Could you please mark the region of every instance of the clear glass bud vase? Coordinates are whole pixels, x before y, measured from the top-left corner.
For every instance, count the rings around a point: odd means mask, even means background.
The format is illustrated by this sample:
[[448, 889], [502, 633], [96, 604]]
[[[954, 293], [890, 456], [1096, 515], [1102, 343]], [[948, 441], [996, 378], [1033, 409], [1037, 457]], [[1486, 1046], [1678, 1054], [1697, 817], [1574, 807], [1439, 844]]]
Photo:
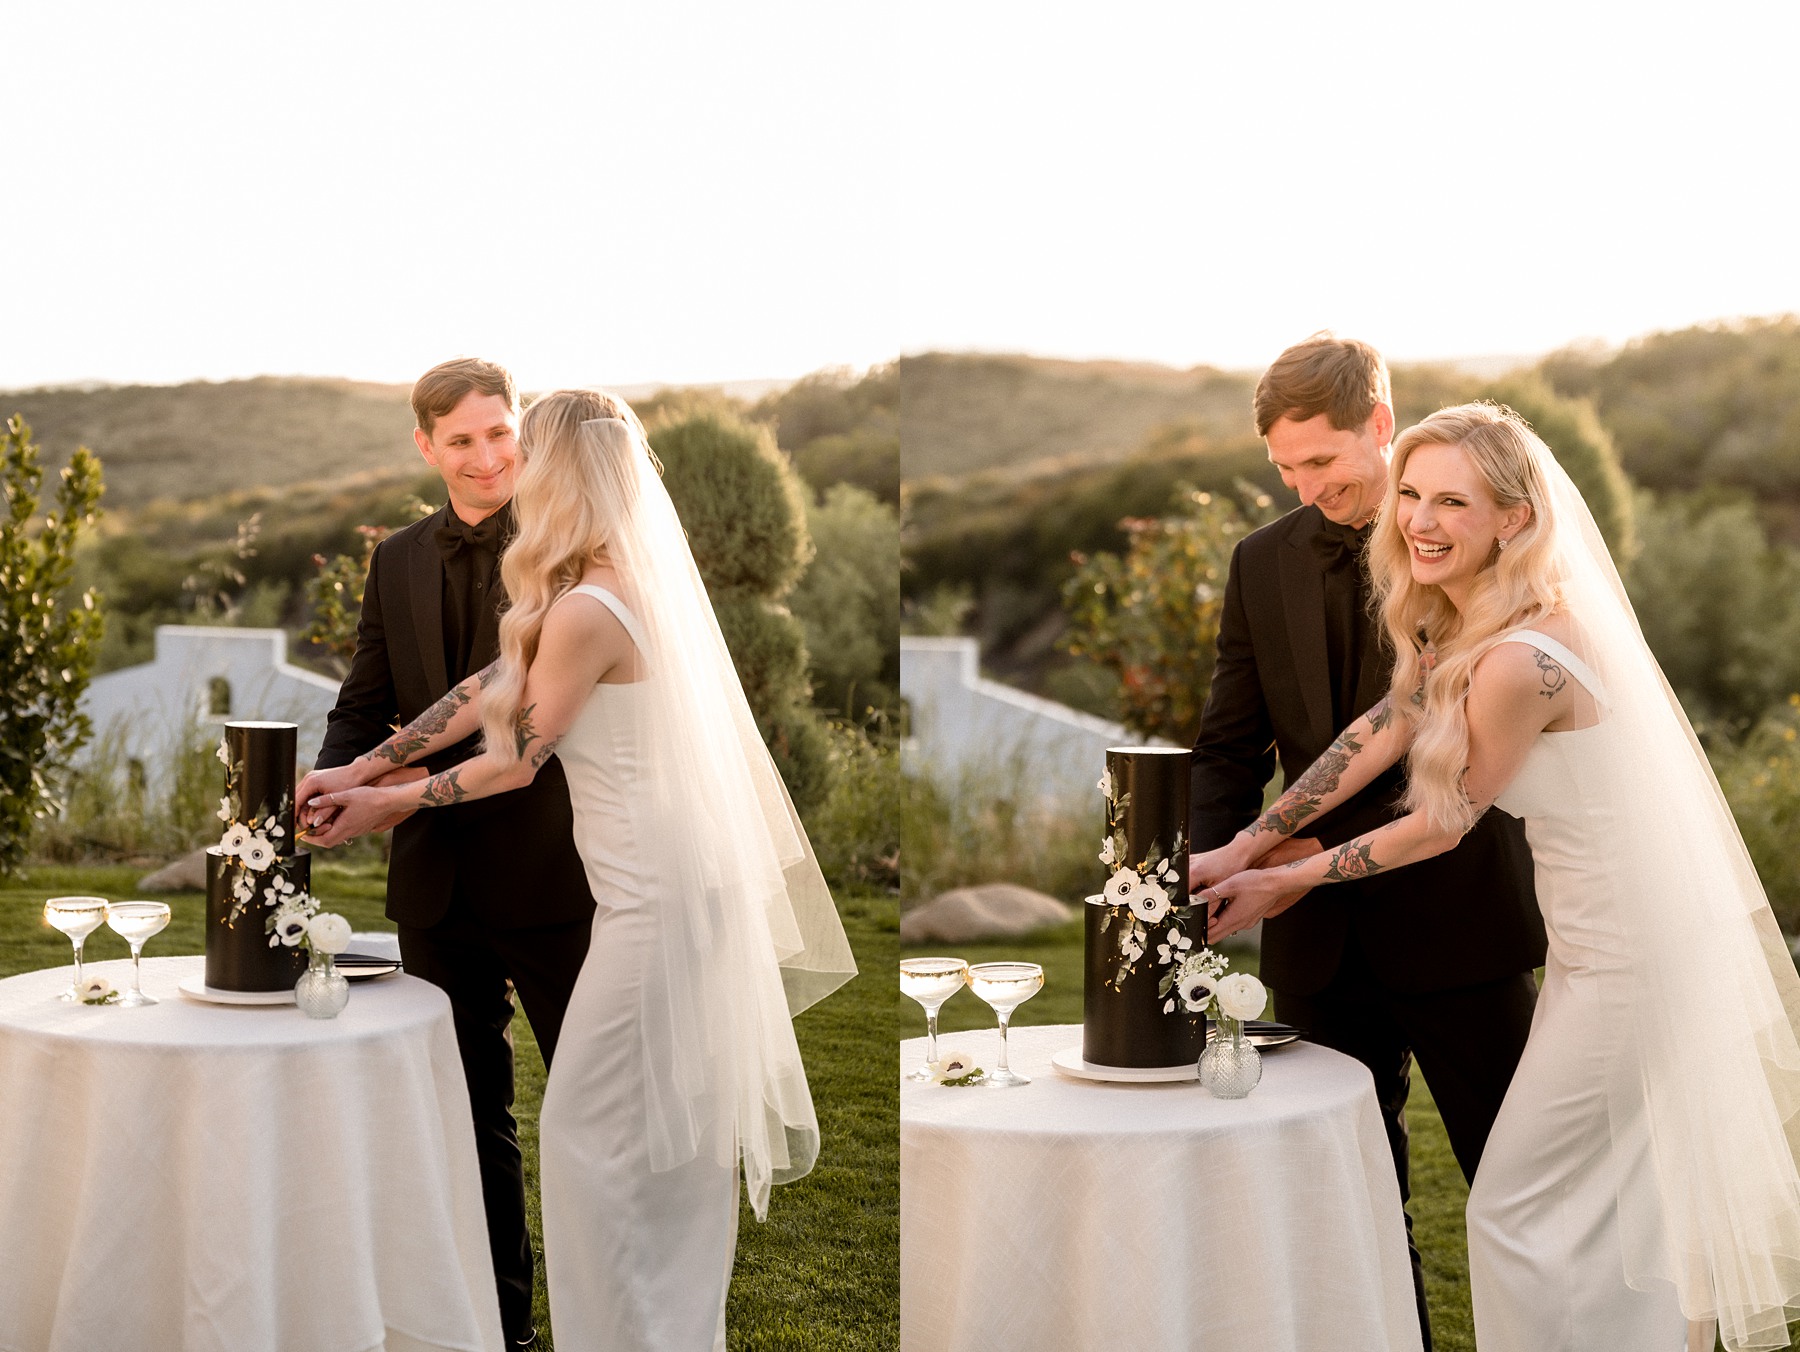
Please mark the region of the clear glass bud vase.
[[299, 977], [295, 987], [296, 1004], [304, 1013], [313, 1018], [333, 1018], [346, 1006], [350, 987], [345, 976], [336, 970], [333, 955], [313, 949], [311, 953], [308, 970]]
[[1262, 1070], [1261, 1052], [1243, 1035], [1243, 1021], [1220, 1015], [1213, 1020], [1215, 1030], [1200, 1058], [1198, 1067], [1200, 1081], [1214, 1097], [1226, 1099], [1244, 1098], [1260, 1081]]

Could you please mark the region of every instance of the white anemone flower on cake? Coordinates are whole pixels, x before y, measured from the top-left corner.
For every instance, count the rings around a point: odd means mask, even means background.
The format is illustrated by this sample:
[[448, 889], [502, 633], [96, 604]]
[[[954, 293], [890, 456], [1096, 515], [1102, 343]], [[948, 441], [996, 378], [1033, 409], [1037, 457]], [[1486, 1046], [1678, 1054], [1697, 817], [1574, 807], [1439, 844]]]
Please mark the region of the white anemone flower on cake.
[[276, 856], [274, 848], [268, 840], [259, 835], [252, 837], [242, 848], [241, 857], [250, 868], [259, 872], [264, 870], [274, 861]]
[[1112, 797], [1112, 783], [1109, 770], [1103, 770], [1097, 783], [1097, 787], [1108, 800]]
[[1169, 912], [1171, 903], [1166, 891], [1160, 886], [1139, 878], [1133, 874], [1134, 885], [1126, 903], [1138, 919], [1146, 924], [1158, 924]]
[[240, 856], [252, 837], [250, 828], [242, 823], [233, 823], [228, 826], [219, 843], [219, 847], [227, 856]]
[[1103, 891], [1107, 901], [1115, 905], [1130, 905], [1140, 880], [1136, 872], [1128, 866], [1120, 866], [1108, 879]]

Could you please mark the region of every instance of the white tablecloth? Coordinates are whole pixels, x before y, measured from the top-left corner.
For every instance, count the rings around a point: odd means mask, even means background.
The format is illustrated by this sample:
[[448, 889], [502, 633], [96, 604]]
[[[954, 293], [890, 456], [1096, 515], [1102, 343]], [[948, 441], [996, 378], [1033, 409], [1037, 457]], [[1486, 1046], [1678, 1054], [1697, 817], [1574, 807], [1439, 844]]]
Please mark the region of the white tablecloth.
[[[1087, 1352], [1116, 1347], [1229, 1352], [1403, 1352], [1421, 1346], [1398, 1188], [1370, 1077], [1359, 1062], [1304, 1042], [1265, 1053], [1262, 1083], [1243, 1101], [1216, 1100], [1197, 1083], [1123, 1085], [1070, 1080], [1050, 1065], [1053, 1053], [1080, 1044], [1079, 1026], [1013, 1029], [1009, 1061], [1034, 1083], [1017, 1089], [955, 1088], [903, 1081], [900, 1104], [902, 1352]], [[948, 1034], [939, 1041], [993, 1067], [997, 1032]], [[901, 1044], [903, 1074], [923, 1060], [923, 1038]]]
[[[81, 1352], [133, 1348], [165, 1352], [488, 1352], [502, 1341], [470, 1116], [448, 1001], [438, 988], [405, 975], [352, 984], [348, 1007], [334, 1020], [310, 1020], [292, 1006], [224, 1007], [198, 1003], [177, 992], [178, 980], [202, 970], [203, 958], [146, 958], [142, 986], [162, 1003], [143, 1008], [92, 1007], [55, 1001], [72, 973], [65, 967], [0, 980], [0, 1347], [10, 1352]], [[124, 960], [87, 966], [127, 990], [131, 964]]]

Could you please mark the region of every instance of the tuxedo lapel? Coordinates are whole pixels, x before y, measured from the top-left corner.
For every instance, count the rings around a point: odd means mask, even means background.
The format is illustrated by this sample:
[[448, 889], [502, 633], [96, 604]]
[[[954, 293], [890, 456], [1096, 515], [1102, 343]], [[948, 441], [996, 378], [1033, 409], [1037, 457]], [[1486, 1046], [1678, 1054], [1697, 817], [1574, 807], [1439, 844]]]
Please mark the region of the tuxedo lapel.
[[1317, 555], [1309, 545], [1319, 517], [1317, 512], [1296, 512], [1294, 528], [1290, 530], [1279, 554], [1281, 590], [1295, 681], [1320, 748], [1327, 746], [1339, 730], [1334, 726], [1332, 690], [1326, 632], [1324, 578]]
[[412, 603], [414, 635], [418, 645], [419, 657], [434, 699], [449, 690], [448, 670], [445, 659], [442, 611], [443, 601], [443, 563], [434, 532], [448, 520], [449, 508], [447, 504], [417, 533], [408, 564], [410, 598]]

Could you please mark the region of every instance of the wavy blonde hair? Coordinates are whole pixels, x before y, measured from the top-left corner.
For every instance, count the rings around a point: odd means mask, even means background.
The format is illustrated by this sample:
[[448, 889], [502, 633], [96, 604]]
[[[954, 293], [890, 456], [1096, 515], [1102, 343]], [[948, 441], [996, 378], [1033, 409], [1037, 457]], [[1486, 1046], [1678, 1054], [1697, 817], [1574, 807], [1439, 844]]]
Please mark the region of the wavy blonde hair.
[[[1373, 603], [1396, 657], [1389, 694], [1391, 706], [1412, 724], [1405, 808], [1424, 812], [1435, 826], [1468, 831], [1477, 816], [1462, 786], [1470, 752], [1466, 702], [1474, 666], [1504, 633], [1557, 613], [1563, 608], [1562, 575], [1555, 538], [1556, 525], [1545, 468], [1552, 454], [1523, 418], [1506, 406], [1483, 401], [1443, 409], [1401, 433], [1394, 443], [1387, 494], [1370, 546]], [[1461, 612], [1439, 587], [1413, 580], [1409, 545], [1398, 525], [1398, 490], [1410, 455], [1423, 446], [1457, 446], [1469, 457], [1492, 501], [1503, 510], [1526, 503], [1531, 516], [1503, 551], [1495, 547], [1471, 589]]]
[[536, 400], [523, 413], [519, 434], [521, 468], [513, 498], [519, 530], [503, 556], [501, 571], [508, 604], [499, 627], [500, 657], [497, 670], [482, 693], [482, 727], [487, 751], [505, 764], [519, 759], [515, 726], [529, 668], [536, 655], [546, 613], [607, 551], [608, 544], [636, 506], [639, 489], [636, 456], [651, 456], [642, 423], [624, 400], [604, 391], [558, 390]]

